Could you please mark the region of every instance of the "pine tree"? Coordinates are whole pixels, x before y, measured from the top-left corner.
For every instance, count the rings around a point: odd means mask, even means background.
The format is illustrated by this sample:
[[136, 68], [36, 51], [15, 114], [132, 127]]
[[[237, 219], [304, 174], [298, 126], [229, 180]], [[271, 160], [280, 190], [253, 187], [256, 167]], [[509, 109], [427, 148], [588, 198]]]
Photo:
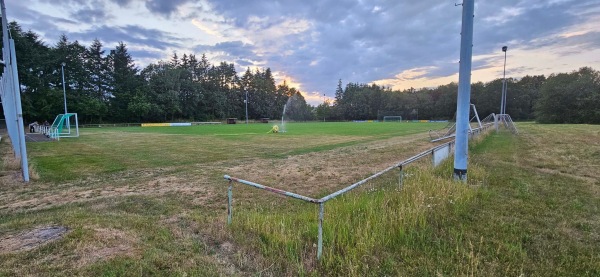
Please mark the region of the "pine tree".
[[89, 79], [84, 88], [85, 94], [85, 103], [87, 115], [91, 117], [87, 121], [89, 122], [95, 121], [100, 123], [108, 111], [107, 103], [108, 103], [110, 93], [109, 84], [108, 67], [107, 60], [104, 56], [105, 51], [102, 49], [103, 45], [98, 39], [95, 39], [85, 53], [85, 72]]
[[138, 70], [135, 65], [131, 56], [128, 52], [126, 45], [122, 42], [119, 42], [114, 51], [113, 49], [108, 57], [109, 63], [109, 70], [111, 95], [110, 104], [111, 114], [114, 120], [120, 122], [125, 122], [131, 119], [127, 109], [130, 102], [136, 89], [140, 83], [137, 74]]

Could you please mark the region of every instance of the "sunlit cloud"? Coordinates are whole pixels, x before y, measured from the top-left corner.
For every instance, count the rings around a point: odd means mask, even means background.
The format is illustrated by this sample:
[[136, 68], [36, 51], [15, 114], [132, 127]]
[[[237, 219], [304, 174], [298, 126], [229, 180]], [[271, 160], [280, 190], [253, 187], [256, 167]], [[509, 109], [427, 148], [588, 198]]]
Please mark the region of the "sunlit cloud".
[[318, 92], [301, 92], [307, 103], [313, 106], [317, 106], [321, 104], [326, 100], [332, 101], [332, 99], [331, 98], [326, 96], [322, 93]]
[[[351, 1], [342, 5], [334, 1], [227, 1], [203, 0], [153, 1], [154, 5], [147, 6], [148, 1], [86, 0], [72, 0], [65, 4], [47, 0], [7, 1], [8, 17], [21, 23], [24, 30], [33, 30], [49, 45], [54, 45], [61, 33], [88, 46], [96, 36], [105, 42], [105, 49], [114, 48], [116, 41], [123, 41], [132, 52], [136, 64], [141, 67], [161, 59], [170, 59], [173, 52], [195, 54], [198, 59], [204, 52], [212, 64], [224, 61], [234, 64], [240, 75], [248, 68], [263, 70], [268, 67], [282, 74], [275, 79], [279, 83], [285, 80], [289, 85], [305, 91], [308, 102], [320, 104], [323, 93], [333, 96], [338, 79], [348, 82], [377, 83], [397, 89], [427, 87], [432, 87], [458, 81], [458, 56], [461, 10], [450, 2], [428, 0], [418, 1], [410, 5], [399, 5], [392, 1]], [[479, 1], [476, 5], [475, 34], [473, 44], [473, 82], [490, 80], [501, 77], [504, 57], [499, 47], [508, 45], [507, 75], [514, 77], [572, 71], [582, 66], [600, 67], [600, 46], [598, 30], [600, 23], [600, 3], [596, 0], [507, 0], [503, 1]], [[137, 26], [147, 31], [150, 35], [141, 37], [133, 32], [115, 33], [130, 26]], [[151, 35], [153, 32], [166, 35], [161, 36]]]
[[509, 7], [505, 8], [502, 8], [498, 14], [496, 15], [483, 18], [483, 20], [497, 25], [506, 23], [507, 21], [511, 20], [520, 15], [524, 12], [524, 9], [519, 7]]
[[582, 35], [586, 34], [590, 32], [589, 30], [577, 30], [575, 31], [567, 32], [559, 34], [558, 36], [562, 38], [568, 38]]
[[303, 96], [307, 102], [307, 103], [311, 105], [316, 106], [324, 102], [325, 98], [330, 101], [332, 100], [330, 97], [326, 96], [322, 93], [316, 91], [310, 92], [302, 91], [302, 84], [294, 78], [288, 75], [283, 72], [276, 71], [272, 73], [277, 84], [281, 84], [285, 83], [289, 87], [297, 89]]
[[302, 84], [292, 77], [283, 72], [279, 71], [275, 71], [272, 73], [276, 83], [284, 83], [284, 82], [290, 87], [296, 88], [297, 90], [301, 90], [302, 88]]
[[192, 18], [191, 23], [199, 29], [208, 34], [211, 35], [218, 37], [222, 37], [222, 36], [219, 31], [218, 31], [216, 26], [206, 26], [209, 24], [204, 24], [198, 20], [197, 19], [193, 19]]
[[402, 90], [411, 88], [432, 87], [441, 85], [449, 83], [456, 80], [455, 74], [449, 76], [435, 77], [429, 77], [430, 72], [437, 68], [434, 66], [430, 66], [426, 67], [422, 67], [405, 70], [397, 74], [393, 78], [378, 80], [374, 81], [373, 83], [386, 87], [389, 87], [395, 90]]
[[257, 47], [257, 52], [263, 55], [270, 55], [274, 54], [279, 55], [291, 55], [294, 53], [294, 49], [283, 47], [288, 43], [286, 37], [299, 35], [308, 31], [312, 28], [312, 23], [303, 19], [288, 18], [284, 19], [272, 19], [268, 17], [261, 18], [257, 17], [249, 17], [247, 28], [238, 28], [238, 31], [251, 40]]

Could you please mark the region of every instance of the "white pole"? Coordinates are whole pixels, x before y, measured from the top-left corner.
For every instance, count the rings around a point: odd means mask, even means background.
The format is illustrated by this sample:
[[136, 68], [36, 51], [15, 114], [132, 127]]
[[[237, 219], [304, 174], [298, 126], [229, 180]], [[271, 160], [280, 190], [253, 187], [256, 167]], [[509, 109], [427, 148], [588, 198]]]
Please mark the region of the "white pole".
[[[26, 149], [24, 125], [23, 118], [20, 94], [20, 89], [14, 40], [9, 40], [8, 27], [8, 23], [6, 15], [6, 9], [4, 1], [0, 0], [0, 4], [3, 39], [3, 59], [5, 66], [3, 79], [6, 78], [5, 84], [11, 84], [12, 87], [8, 85], [4, 88], [10, 90], [3, 92], [7, 95], [11, 94], [14, 109], [13, 111], [11, 106], [9, 113], [12, 112], [16, 115], [16, 118], [9, 116], [17, 122], [7, 122], [7, 128], [11, 134], [10, 129], [13, 129], [11, 139], [16, 143], [13, 143], [13, 148], [18, 157], [20, 156], [23, 178], [25, 182], [29, 182], [28, 162]], [[15, 124], [16, 123], [17, 131], [10, 127], [10, 125]], [[10, 104], [12, 103], [7, 103], [7, 108]], [[5, 110], [5, 116], [8, 111]], [[5, 101], [4, 96], [2, 101]]]
[[499, 114], [503, 114], [504, 104], [504, 93], [505, 81], [504, 78], [502, 82], [501, 97], [501, 104]]
[[506, 74], [506, 64], [507, 50], [507, 46], [503, 46], [502, 49], [502, 50], [505, 54], [504, 64], [503, 73], [503, 82], [502, 93], [501, 110], [501, 114], [506, 114], [506, 95], [507, 91]]
[[246, 120], [246, 124], [248, 124], [248, 92], [249, 91], [245, 90], [245, 106]]
[[13, 39], [10, 39], [10, 45], [11, 59], [10, 66], [13, 70], [13, 74], [14, 98], [17, 116], [18, 136], [20, 150], [21, 160], [21, 164], [23, 177], [25, 182], [29, 182], [29, 178], [28, 161], [26, 147], [24, 125], [22, 108], [20, 92], [20, 87], [18, 79], [18, 75], [15, 46]]
[[454, 179], [466, 182], [467, 178], [468, 142], [469, 117], [470, 105], [470, 91], [471, 75], [472, 53], [473, 32], [474, 0], [464, 0], [463, 2], [461, 39], [458, 94], [457, 105], [456, 130], [456, 139], [454, 163]]
[[64, 102], [64, 113], [66, 116], [67, 112], [66, 93], [65, 79], [64, 76], [64, 66], [67, 65], [63, 62], [61, 65], [62, 79], [63, 90]]

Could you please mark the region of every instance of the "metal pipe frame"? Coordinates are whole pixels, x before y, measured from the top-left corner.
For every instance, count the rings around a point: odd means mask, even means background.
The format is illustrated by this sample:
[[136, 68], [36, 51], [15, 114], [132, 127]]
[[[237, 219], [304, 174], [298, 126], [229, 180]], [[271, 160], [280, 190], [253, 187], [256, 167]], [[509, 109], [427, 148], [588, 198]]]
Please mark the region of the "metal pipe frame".
[[257, 188], [269, 191], [278, 194], [306, 201], [307, 202], [316, 203], [320, 203], [319, 200], [309, 197], [290, 192], [274, 188], [249, 181], [229, 176], [230, 175], [224, 175], [224, 179], [243, 184]]
[[0, 0], [1, 30], [3, 36], [2, 57], [2, 62], [4, 68], [1, 80], [0, 96], [5, 117], [8, 134], [16, 157], [20, 159], [21, 170], [24, 182], [29, 182], [29, 174], [28, 161], [26, 147], [20, 87], [19, 82], [18, 69], [14, 39], [10, 36], [4, 0]]
[[[324, 210], [324, 205], [327, 201], [331, 200], [356, 188], [375, 178], [380, 176], [394, 169], [399, 168], [400, 170], [399, 183], [399, 188], [402, 189], [403, 177], [403, 173], [404, 166], [417, 161], [423, 158], [433, 154], [435, 150], [448, 146], [452, 149], [455, 143], [454, 141], [450, 141], [417, 154], [407, 159], [387, 168], [353, 184], [319, 199], [309, 197], [275, 188], [263, 185], [253, 182], [233, 177], [228, 175], [224, 175], [224, 179], [229, 181], [228, 192], [228, 208], [227, 206], [228, 215], [227, 222], [231, 225], [233, 210], [232, 206], [233, 196], [233, 182], [239, 183], [285, 196], [305, 201], [310, 203], [319, 204], [318, 231], [318, 240], [317, 259], [320, 259], [322, 255], [323, 243], [323, 232]], [[478, 133], [484, 131], [494, 125], [492, 123], [488, 124], [484, 124], [481, 128], [472, 129]]]
[[322, 255], [323, 245], [323, 230], [324, 210], [324, 203], [319, 203], [319, 216], [318, 235], [318, 242], [317, 259], [320, 259]]

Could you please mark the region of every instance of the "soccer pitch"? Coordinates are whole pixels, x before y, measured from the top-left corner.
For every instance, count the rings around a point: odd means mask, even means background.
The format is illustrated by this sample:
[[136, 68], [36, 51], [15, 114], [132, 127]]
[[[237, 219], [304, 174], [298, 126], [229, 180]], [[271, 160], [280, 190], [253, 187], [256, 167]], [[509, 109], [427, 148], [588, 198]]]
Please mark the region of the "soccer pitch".
[[[138, 127], [81, 129], [81, 137], [76, 139], [64, 139], [57, 142], [29, 144], [30, 158], [40, 179], [58, 182], [126, 171], [161, 169], [193, 170], [195, 166], [223, 164], [219, 171], [226, 170], [228, 165], [251, 160], [273, 160], [293, 157], [298, 155], [340, 149], [349, 146], [370, 143], [419, 134], [426, 134], [429, 129], [442, 128], [446, 123], [394, 123], [371, 122], [360, 123], [342, 122], [340, 123], [287, 123], [287, 133], [268, 133], [273, 124], [261, 124], [203, 125], [187, 127]], [[417, 151], [408, 151], [407, 155]]]

